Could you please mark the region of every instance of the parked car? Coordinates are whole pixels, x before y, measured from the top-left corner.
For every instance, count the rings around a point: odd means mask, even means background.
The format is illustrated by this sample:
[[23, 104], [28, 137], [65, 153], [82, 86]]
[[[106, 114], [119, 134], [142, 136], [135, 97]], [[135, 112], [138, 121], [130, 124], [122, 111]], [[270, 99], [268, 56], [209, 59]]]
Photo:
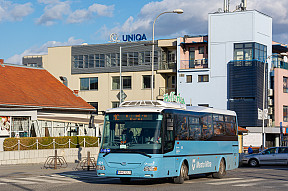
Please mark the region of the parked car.
[[255, 167], [261, 165], [288, 165], [288, 147], [274, 147], [267, 149], [257, 154], [244, 155], [241, 161], [243, 165], [248, 165], [252, 167]]

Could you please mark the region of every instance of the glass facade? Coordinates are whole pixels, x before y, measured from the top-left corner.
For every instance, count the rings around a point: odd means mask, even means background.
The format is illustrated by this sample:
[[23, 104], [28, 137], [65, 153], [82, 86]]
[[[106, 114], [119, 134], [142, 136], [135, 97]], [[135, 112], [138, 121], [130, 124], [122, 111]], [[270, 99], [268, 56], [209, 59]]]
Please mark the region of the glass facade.
[[266, 60], [267, 56], [267, 46], [258, 43], [252, 42], [250, 43], [235, 43], [234, 46], [234, 60], [240, 61], [247, 60], [256, 60], [264, 62]]
[[[115, 67], [119, 67], [120, 65], [120, 54], [118, 53], [108, 53], [106, 54], [98, 54], [80, 55], [76, 55], [72, 56], [72, 63], [73, 68], [88, 68]], [[151, 65], [151, 60], [152, 52], [150, 51], [144, 51], [140, 52], [126, 52], [122, 53], [122, 66], [130, 66], [147, 65]], [[155, 50], [154, 57], [154, 63], [158, 64], [158, 58], [160, 54], [156, 51]], [[176, 59], [172, 56], [171, 54], [171, 59]]]

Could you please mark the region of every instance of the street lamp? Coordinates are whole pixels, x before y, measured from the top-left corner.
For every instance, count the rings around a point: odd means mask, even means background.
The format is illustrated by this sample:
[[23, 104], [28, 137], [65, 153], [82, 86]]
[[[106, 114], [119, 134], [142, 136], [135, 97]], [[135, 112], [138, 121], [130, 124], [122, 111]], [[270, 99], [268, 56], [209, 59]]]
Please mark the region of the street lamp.
[[278, 54], [273, 54], [267, 57], [264, 63], [264, 71], [263, 88], [263, 105], [262, 110], [263, 108], [262, 113], [262, 144], [263, 148], [260, 148], [263, 150], [265, 147], [265, 133], [264, 129], [265, 123], [264, 125], [265, 121], [264, 115], [265, 101], [265, 89], [266, 77], [265, 72], [266, 68], [266, 64], [268, 60], [269, 59], [274, 56], [280, 57], [284, 57], [285, 61], [287, 58], [287, 53], [280, 53]]
[[158, 17], [166, 13], [173, 13], [182, 14], [184, 11], [181, 9], [176, 9], [172, 11], [163, 12], [158, 15], [155, 19], [153, 23], [152, 41], [152, 61], [151, 59], [152, 64], [152, 68], [151, 83], [151, 100], [153, 100], [154, 90], [153, 90], [154, 88], [154, 83], [153, 85], [154, 78], [153, 80], [154, 76], [153, 78], [154, 72], [154, 52], [155, 46], [154, 42], [155, 44], [154, 39], [154, 26], [156, 21]]

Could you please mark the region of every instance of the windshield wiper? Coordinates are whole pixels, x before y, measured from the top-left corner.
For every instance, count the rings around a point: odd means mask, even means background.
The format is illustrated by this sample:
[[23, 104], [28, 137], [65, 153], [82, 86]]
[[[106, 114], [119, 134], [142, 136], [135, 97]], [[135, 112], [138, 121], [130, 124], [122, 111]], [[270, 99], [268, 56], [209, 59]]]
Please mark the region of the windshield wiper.
[[104, 157], [111, 153], [111, 152], [114, 153], [135, 153], [143, 155], [150, 158], [153, 156], [147, 154], [147, 153], [139, 151], [129, 150], [114, 150], [116, 151], [112, 151], [108, 153], [106, 153], [102, 156]]

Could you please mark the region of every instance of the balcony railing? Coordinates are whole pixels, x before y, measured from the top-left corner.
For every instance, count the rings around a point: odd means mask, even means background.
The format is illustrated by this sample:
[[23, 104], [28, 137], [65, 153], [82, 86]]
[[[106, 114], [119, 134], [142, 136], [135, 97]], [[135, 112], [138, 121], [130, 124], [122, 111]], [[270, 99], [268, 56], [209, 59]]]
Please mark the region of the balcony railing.
[[208, 59], [198, 59], [196, 60], [181, 60], [180, 67], [180, 69], [197, 69], [208, 68]]
[[176, 88], [171, 88], [163, 87], [159, 87], [159, 95], [157, 96], [162, 96], [167, 93], [170, 94], [170, 92], [176, 92]]
[[280, 68], [288, 70], [288, 63], [283, 61], [278, 61], [280, 60], [276, 61], [272, 61], [272, 65], [273, 64], [275, 68]]
[[158, 69], [160, 70], [164, 70], [175, 69], [176, 71], [176, 63], [174, 62], [168, 62], [170, 63], [166, 62], [162, 61], [162, 62], [158, 64]]

